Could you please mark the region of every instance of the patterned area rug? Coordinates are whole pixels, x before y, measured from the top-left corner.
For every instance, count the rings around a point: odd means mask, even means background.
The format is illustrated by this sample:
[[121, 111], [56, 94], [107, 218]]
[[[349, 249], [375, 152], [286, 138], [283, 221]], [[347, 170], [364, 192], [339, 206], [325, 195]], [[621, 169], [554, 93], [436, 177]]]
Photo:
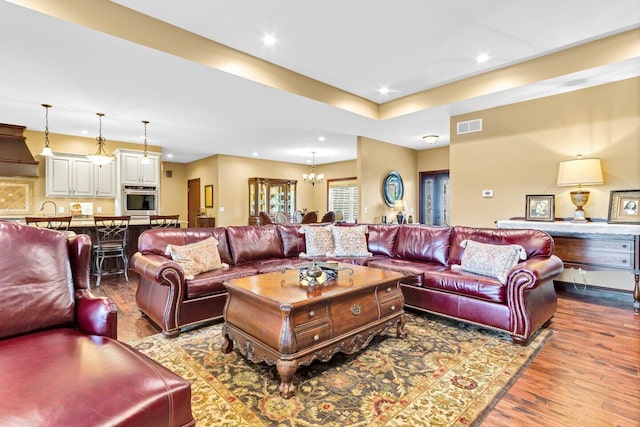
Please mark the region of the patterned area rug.
[[426, 314], [407, 312], [407, 338], [398, 339], [394, 333], [374, 339], [366, 349], [354, 355], [337, 354], [328, 362], [299, 367], [295, 375], [296, 395], [287, 401], [278, 395], [279, 378], [275, 366], [251, 363], [235, 351], [229, 354], [222, 353], [221, 323], [183, 333], [177, 339], [167, 339], [160, 334], [130, 343], [136, 348], [192, 383], [192, 408], [198, 426], [383, 426], [464, 426], [477, 425], [533, 358], [553, 332], [544, 328], [528, 347], [513, 345], [508, 336], [471, 325]]

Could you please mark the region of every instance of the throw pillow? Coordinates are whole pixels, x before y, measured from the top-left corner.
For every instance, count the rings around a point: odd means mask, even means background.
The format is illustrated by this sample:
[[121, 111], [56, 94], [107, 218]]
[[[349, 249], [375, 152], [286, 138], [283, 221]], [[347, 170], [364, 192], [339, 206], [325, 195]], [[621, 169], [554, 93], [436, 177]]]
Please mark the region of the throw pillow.
[[458, 270], [462, 270], [474, 273], [497, 278], [502, 284], [506, 284], [508, 272], [521, 260], [526, 260], [526, 250], [520, 245], [513, 244], [505, 245], [497, 245], [482, 243], [471, 240], [463, 240], [460, 245], [465, 249], [462, 257], [460, 266], [454, 265], [451, 269]]
[[332, 231], [333, 225], [326, 226], [301, 226], [299, 231], [305, 235], [306, 252], [301, 252], [299, 256], [301, 257], [328, 256], [333, 256], [334, 246], [334, 241]]
[[372, 253], [368, 251], [367, 240], [366, 241], [367, 225], [358, 225], [356, 226], [333, 226], [332, 231], [334, 242], [334, 255], [338, 257], [343, 256], [372, 256]]
[[172, 259], [182, 267], [184, 271], [185, 279], [189, 280], [194, 278], [197, 274], [222, 268], [229, 268], [228, 264], [222, 263], [218, 249], [218, 242], [214, 237], [210, 237], [201, 241], [181, 246], [171, 244], [167, 245], [165, 253], [171, 255]]

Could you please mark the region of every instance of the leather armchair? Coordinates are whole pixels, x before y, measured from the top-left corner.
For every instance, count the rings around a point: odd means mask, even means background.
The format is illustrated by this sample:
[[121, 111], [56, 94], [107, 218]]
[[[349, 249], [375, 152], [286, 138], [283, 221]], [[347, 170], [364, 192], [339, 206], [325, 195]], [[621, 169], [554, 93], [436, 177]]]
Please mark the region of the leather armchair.
[[89, 289], [89, 267], [91, 252], [91, 241], [88, 235], [73, 236], [55, 231], [0, 221], [0, 243], [4, 253], [0, 260], [0, 388], [0, 425], [23, 426], [78, 426], [101, 425], [136, 426], [195, 426], [191, 410], [191, 384], [124, 343], [117, 341], [117, 311], [113, 302], [107, 298], [93, 296]]

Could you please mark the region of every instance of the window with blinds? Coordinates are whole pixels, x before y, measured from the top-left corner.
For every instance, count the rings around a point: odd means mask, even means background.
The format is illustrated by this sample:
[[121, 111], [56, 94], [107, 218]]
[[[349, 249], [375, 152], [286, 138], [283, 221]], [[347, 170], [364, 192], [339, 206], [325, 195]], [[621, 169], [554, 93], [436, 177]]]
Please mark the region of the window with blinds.
[[353, 223], [357, 221], [358, 205], [358, 195], [357, 180], [353, 178], [345, 179], [330, 180], [328, 183], [329, 190], [328, 195], [328, 207], [330, 211], [342, 211], [344, 221]]

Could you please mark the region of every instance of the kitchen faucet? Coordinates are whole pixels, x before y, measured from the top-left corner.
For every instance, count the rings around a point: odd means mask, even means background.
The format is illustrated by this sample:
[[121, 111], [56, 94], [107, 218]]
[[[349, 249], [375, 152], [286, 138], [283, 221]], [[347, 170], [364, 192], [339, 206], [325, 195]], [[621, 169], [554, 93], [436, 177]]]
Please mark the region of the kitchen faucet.
[[51, 203], [53, 206], [53, 216], [56, 216], [58, 209], [57, 210], [57, 205], [54, 201], [50, 200], [45, 200], [45, 201], [41, 203], [39, 210], [39, 211], [43, 211], [46, 204]]

